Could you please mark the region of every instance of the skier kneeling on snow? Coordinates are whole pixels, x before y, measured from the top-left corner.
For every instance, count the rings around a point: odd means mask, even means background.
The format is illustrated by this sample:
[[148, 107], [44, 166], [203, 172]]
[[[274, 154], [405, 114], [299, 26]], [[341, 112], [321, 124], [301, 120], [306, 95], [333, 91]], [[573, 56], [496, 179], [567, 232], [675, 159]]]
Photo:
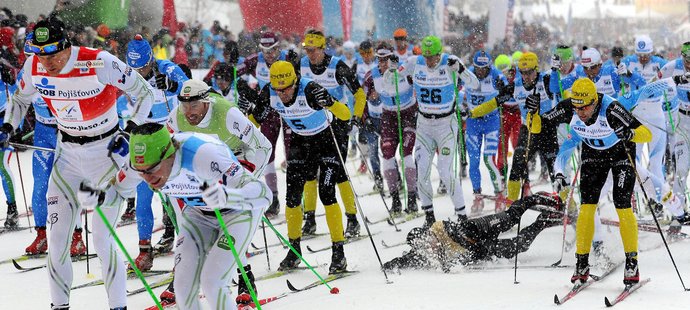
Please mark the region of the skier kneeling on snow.
[[[540, 192], [516, 201], [506, 211], [460, 222], [447, 220], [443, 221], [437, 221], [430, 227], [414, 228], [408, 233], [407, 242], [413, 250], [384, 264], [384, 269], [413, 269], [440, 268], [446, 272], [455, 264], [469, 264], [495, 257], [502, 258], [510, 258], [514, 256], [517, 245], [520, 253], [526, 251], [535, 238], [543, 229], [561, 224], [563, 204], [557, 195], [544, 192]], [[509, 239], [498, 239], [500, 234], [509, 230], [518, 223], [526, 210], [537, 205], [546, 206], [539, 209], [542, 213], [537, 217], [535, 222], [521, 230], [517, 237]]]

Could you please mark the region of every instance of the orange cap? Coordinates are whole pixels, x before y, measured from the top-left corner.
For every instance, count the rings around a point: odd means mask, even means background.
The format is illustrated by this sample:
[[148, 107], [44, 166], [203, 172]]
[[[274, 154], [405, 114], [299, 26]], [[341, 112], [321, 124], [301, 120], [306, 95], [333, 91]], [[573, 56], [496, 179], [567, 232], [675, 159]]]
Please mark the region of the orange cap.
[[108, 26], [104, 24], [100, 24], [97, 28], [96, 30], [98, 35], [105, 38], [105, 37], [109, 36], [110, 32], [110, 30]]
[[421, 55], [422, 53], [422, 51], [420, 47], [418, 46], [414, 46], [413, 49], [413, 54], [416, 55]]
[[407, 33], [406, 29], [402, 28], [399, 28], [394, 31], [393, 36], [395, 38], [403, 37], [405, 38], [407, 37]]

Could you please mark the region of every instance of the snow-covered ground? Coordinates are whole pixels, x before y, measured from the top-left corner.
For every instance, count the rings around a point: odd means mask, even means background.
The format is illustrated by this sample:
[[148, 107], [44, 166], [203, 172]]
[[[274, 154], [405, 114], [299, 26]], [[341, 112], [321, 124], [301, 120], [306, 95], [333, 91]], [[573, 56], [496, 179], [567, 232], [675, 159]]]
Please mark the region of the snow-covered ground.
[[[553, 294], [563, 295], [571, 286], [569, 280], [573, 268], [518, 270], [519, 285], [513, 284], [513, 269], [473, 271], [457, 268], [448, 274], [437, 271], [405, 271], [400, 274], [389, 272], [388, 276], [393, 283], [387, 285], [369, 240], [365, 239], [345, 246], [345, 250], [350, 270], [359, 270], [358, 274], [331, 283], [340, 289], [339, 295], [331, 295], [324, 285], [265, 305], [265, 309], [427, 309], [540, 309], [557, 307], [553, 304]], [[652, 281], [618, 306], [627, 309], [687, 309], [690, 304], [690, 292], [683, 292], [674, 270], [657, 233], [640, 232], [640, 249], [656, 248], [639, 254], [639, 264], [642, 278], [651, 277]], [[48, 309], [50, 304], [49, 291], [46, 269], [20, 273], [10, 264], [2, 264], [0, 268], [0, 309]], [[524, 266], [549, 265], [558, 260], [560, 254], [562, 227], [554, 227], [546, 230], [537, 237], [530, 250], [519, 255], [519, 264]], [[596, 283], [561, 307], [572, 309], [595, 309], [604, 307], [603, 296], [614, 297], [622, 287], [622, 267], [600, 283]], [[424, 217], [399, 225], [403, 232], [395, 232], [392, 226], [382, 223], [370, 226], [375, 243], [384, 262], [402, 254], [407, 246], [386, 249], [381, 246], [381, 240], [391, 243], [402, 241], [410, 229], [422, 224]], [[295, 286], [302, 286], [316, 279], [309, 271], [301, 271], [283, 277], [257, 282], [260, 297], [265, 298], [287, 291], [285, 280], [289, 279]], [[71, 297], [71, 309], [107, 309], [107, 300], [103, 285], [73, 291]], [[35, 237], [26, 230], [0, 235], [0, 260], [22, 255], [24, 249]], [[690, 241], [672, 243], [671, 248], [686, 283], [690, 286]], [[329, 237], [325, 236], [302, 242], [306, 258], [312, 265], [329, 264], [331, 251], [310, 254], [306, 252], [306, 245], [314, 247], [330, 245]], [[616, 260], [623, 260], [622, 247], [617, 227], [603, 227], [608, 253]], [[386, 216], [379, 196], [371, 195], [358, 198], [363, 210], [370, 219], [379, 219]], [[86, 262], [73, 263], [75, 286], [101, 277], [98, 260], [91, 260], [92, 277], [86, 275]], [[358, 160], [348, 160], [347, 166], [357, 193], [369, 193], [374, 182], [367, 176], [355, 174]], [[128, 250], [134, 257], [138, 253], [136, 225], [130, 225], [118, 229], [118, 234], [124, 241]], [[20, 157], [26, 190], [32, 188], [31, 169], [31, 152], [22, 152]], [[439, 197], [435, 203], [437, 220], [450, 217], [453, 209], [448, 197]], [[150, 296], [143, 292], [128, 299], [129, 309], [141, 309], [154, 304]], [[249, 259], [256, 277], [269, 273], [265, 254]], [[275, 270], [286, 251], [279, 247], [269, 248], [271, 270]], [[12, 158], [10, 165], [15, 174], [19, 211], [24, 209], [19, 181], [16, 159]], [[153, 269], [171, 269], [173, 264], [173, 257], [156, 258]], [[612, 204], [606, 201], [601, 208], [603, 217], [615, 218]], [[469, 179], [463, 179], [465, 199], [469, 206], [472, 199]], [[284, 202], [285, 174], [279, 170], [280, 199]], [[317, 232], [327, 233], [327, 226], [324, 217], [317, 217]], [[563, 265], [574, 265], [574, 249], [565, 254]], [[523, 225], [533, 221], [537, 214], [529, 210], [523, 218]], [[139, 280], [128, 280], [128, 290], [143, 287]], [[155, 197], [153, 207], [157, 220], [161, 218], [159, 201]], [[45, 259], [21, 262], [26, 267], [45, 263]], [[254, 239], [256, 246], [264, 244], [260, 229]], [[512, 266], [512, 261], [500, 260], [489, 265]], [[267, 228], [269, 244], [277, 242], [277, 238]], [[492, 187], [486, 177], [482, 186], [487, 191]], [[282, 161], [283, 149], [279, 147], [277, 165]], [[436, 171], [432, 175], [434, 187], [438, 184], [438, 177]], [[574, 238], [574, 231], [568, 227], [568, 240]], [[286, 234], [285, 224], [276, 227], [281, 233]], [[317, 269], [323, 275], [327, 274], [327, 267]], [[512, 237], [516, 233], [510, 230], [503, 237]], [[542, 185], [533, 190], [545, 190], [550, 186]], [[160, 231], [153, 236], [154, 243], [160, 238]], [[493, 209], [493, 203], [487, 202], [486, 210]], [[157, 296], [165, 288], [154, 289]], [[150, 276], [149, 282], [160, 278]], [[26, 219], [22, 218], [21, 225], [26, 225]], [[320, 205], [316, 214], [323, 212]], [[483, 176], [488, 172], [482, 167]], [[690, 233], [686, 226], [683, 231]]]

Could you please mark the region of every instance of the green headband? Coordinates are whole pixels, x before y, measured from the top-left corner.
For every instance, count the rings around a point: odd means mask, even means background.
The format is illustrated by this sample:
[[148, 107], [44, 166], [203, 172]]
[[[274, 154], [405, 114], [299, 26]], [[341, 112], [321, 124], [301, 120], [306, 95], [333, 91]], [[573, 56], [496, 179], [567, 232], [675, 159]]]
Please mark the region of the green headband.
[[573, 52], [571, 48], [569, 47], [558, 47], [560, 48], [556, 48], [555, 54], [559, 56], [562, 61], [566, 61], [574, 59], [573, 58]]
[[[172, 142], [171, 136], [167, 129], [164, 127], [159, 130], [150, 134], [132, 134], [129, 141], [130, 153], [130, 160], [132, 165], [141, 166], [147, 166], [156, 164], [174, 154], [175, 148], [170, 145]], [[163, 153], [165, 149], [165, 155]]]

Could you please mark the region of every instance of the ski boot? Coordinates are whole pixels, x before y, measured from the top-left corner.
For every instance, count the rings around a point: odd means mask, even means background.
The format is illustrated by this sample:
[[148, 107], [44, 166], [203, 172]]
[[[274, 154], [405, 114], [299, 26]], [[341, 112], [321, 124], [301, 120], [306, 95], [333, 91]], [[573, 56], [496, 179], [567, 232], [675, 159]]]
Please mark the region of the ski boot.
[[[288, 249], [288, 252], [285, 258], [281, 261], [277, 271], [284, 271], [291, 270], [297, 267], [300, 263], [300, 258], [290, 249]], [[301, 255], [302, 251], [300, 245], [301, 237], [296, 239], [290, 239], [290, 245]]]
[[357, 219], [356, 214], [346, 214], [347, 219], [347, 223], [345, 231], [344, 236], [348, 239], [356, 237], [360, 235], [360, 224], [359, 224]]
[[302, 234], [305, 235], [314, 235], [316, 231], [315, 212], [316, 211], [308, 211], [304, 212], [304, 224], [302, 228]]
[[686, 210], [684, 213], [685, 214], [675, 217], [679, 224], [684, 225], [690, 225], [690, 212], [689, 214]]
[[127, 310], [127, 306], [124, 307], [110, 308], [110, 310]]
[[439, 181], [439, 185], [437, 189], [437, 194], [442, 195], [443, 195], [447, 194], [447, 190], [446, 185], [442, 182], [444, 181]]
[[479, 193], [475, 192], [474, 194], [474, 198], [473, 203], [471, 209], [471, 214], [473, 215], [477, 215], [481, 213], [484, 207], [484, 201], [482, 195]]
[[638, 265], [637, 256], [637, 252], [632, 252], [628, 253], [625, 253], [626, 259], [625, 265], [624, 278], [623, 283], [627, 286], [637, 284], [640, 280]]
[[167, 305], [171, 305], [175, 303], [176, 302], [174, 288], [174, 281], [171, 281], [165, 291], [163, 291], [159, 297], [161, 303], [164, 307]]
[[46, 227], [35, 227], [37, 235], [35, 239], [25, 250], [27, 255], [36, 255], [48, 253], [47, 252], [48, 245], [46, 235]]
[[577, 261], [575, 271], [571, 279], [571, 283], [578, 284], [584, 284], [588, 280], [590, 271], [589, 264], [588, 260], [589, 254], [576, 254]]
[[[150, 240], [140, 240], [139, 245], [140, 253], [136, 258], [134, 262], [137, 268], [141, 271], [147, 271], [151, 269], [153, 265], [153, 258], [154, 260], [153, 252], [153, 248], [151, 244]], [[133, 270], [132, 265], [128, 266], [128, 270]]]
[[400, 213], [402, 212], [402, 206], [398, 191], [392, 191], [391, 194], [392, 202], [391, 213], [395, 216]]
[[417, 199], [416, 192], [408, 192], [408, 201], [407, 206], [405, 210], [406, 213], [411, 214], [415, 214], [419, 210], [417, 204]]
[[280, 205], [277, 192], [273, 192], [273, 200], [271, 204], [267, 210], [266, 210], [264, 215], [268, 218], [271, 219], [275, 218], [279, 213], [280, 211]]
[[70, 308], [69, 304], [57, 305], [57, 306], [51, 303], [51, 310], [69, 310]]
[[432, 206], [429, 206], [429, 208], [422, 207], [425, 211], [425, 222], [423, 226], [424, 227], [430, 227], [436, 222], [434, 213], [433, 208]]
[[373, 190], [378, 192], [382, 192], [383, 190], [383, 179], [381, 175], [380, 174], [376, 174], [375, 176], [374, 174], [374, 183]]
[[71, 246], [70, 249], [70, 254], [73, 258], [74, 257], [87, 254], [86, 253], [86, 248], [84, 243], [82, 239], [82, 228], [76, 228], [73, 233]]
[[346, 272], [347, 262], [344, 253], [344, 242], [334, 242], [332, 246], [332, 259], [331, 264], [329, 267], [329, 274], [334, 274]]
[[[246, 305], [252, 302], [252, 301], [249, 289], [241, 274], [239, 267], [236, 272], [239, 276], [238, 281], [238, 293], [236, 299], [237, 305], [242, 304]], [[251, 270], [251, 265], [245, 265], [244, 268], [248, 279], [251, 286], [254, 290], [257, 295], [259, 293], [255, 284], [255, 278]]]
[[127, 201], [127, 207], [125, 211], [122, 215], [121, 218], [121, 222], [124, 224], [132, 222], [136, 220], [136, 211], [135, 198], [128, 198]]
[[173, 248], [175, 236], [174, 233], [174, 227], [166, 225], [164, 233], [161, 237], [157, 244], [153, 247], [154, 253], [159, 254], [165, 254], [171, 252]]
[[18, 228], [18, 212], [16, 207], [16, 203], [8, 203], [7, 208], [7, 215], [6, 220], [4, 224], [4, 227], [9, 230], [15, 229]]

